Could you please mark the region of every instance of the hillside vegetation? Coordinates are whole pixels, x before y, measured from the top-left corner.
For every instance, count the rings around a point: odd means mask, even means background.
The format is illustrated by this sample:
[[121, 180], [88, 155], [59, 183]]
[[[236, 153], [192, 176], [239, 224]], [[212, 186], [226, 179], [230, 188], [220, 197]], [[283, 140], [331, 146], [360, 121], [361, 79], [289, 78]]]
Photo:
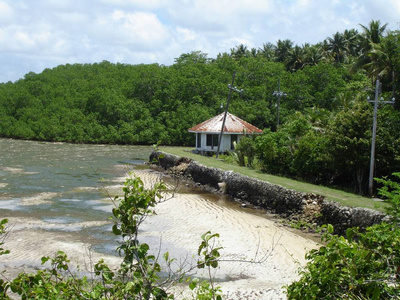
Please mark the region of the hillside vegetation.
[[[284, 175], [324, 185], [338, 186], [361, 194], [365, 193], [371, 145], [372, 105], [366, 100], [369, 95], [373, 99], [376, 79], [382, 83], [380, 96], [386, 98], [399, 97], [400, 41], [398, 31], [385, 32], [386, 26], [379, 21], [371, 21], [370, 25], [362, 26], [360, 31], [353, 29], [338, 33], [315, 45], [295, 45], [289, 40], [278, 40], [276, 44], [266, 43], [260, 49], [249, 49], [243, 44], [212, 58], [199, 51], [182, 54], [171, 67], [157, 64], [143, 65], [114, 64], [106, 61], [93, 64], [68, 64], [45, 70], [40, 74], [30, 73], [18, 81], [0, 84], [0, 137], [81, 143], [150, 144], [193, 146], [195, 138], [187, 129], [223, 111], [228, 92], [227, 84], [232, 82], [232, 74], [236, 72], [235, 86], [244, 90], [242, 96], [234, 92], [229, 111], [264, 130], [264, 135], [247, 143], [252, 153], [247, 152], [246, 156], [257, 159], [260, 169], [269, 173]], [[381, 105], [379, 109], [376, 154], [376, 177], [387, 176], [400, 169], [400, 118], [399, 101], [394, 105]], [[280, 99], [280, 106], [276, 106], [278, 98], [272, 94], [279, 87], [287, 95]], [[279, 125], [276, 120], [279, 108]]]

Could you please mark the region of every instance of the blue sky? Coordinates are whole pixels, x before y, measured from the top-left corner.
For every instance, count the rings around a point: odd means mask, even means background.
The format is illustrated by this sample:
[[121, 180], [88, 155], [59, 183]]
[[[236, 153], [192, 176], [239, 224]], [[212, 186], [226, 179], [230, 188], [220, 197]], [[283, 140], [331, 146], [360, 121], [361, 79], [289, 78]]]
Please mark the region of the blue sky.
[[301, 45], [308, 42], [312, 44], [322, 41], [336, 32], [354, 28], [361, 31], [359, 24], [367, 25], [373, 19], [388, 24], [388, 29], [400, 30], [400, 1], [395, 0], [205, 0], [0, 0], [0, 82], [16, 81], [29, 72], [41, 73], [44, 69], [67, 63], [92, 63], [107, 60], [114, 63], [140, 64], [155, 63], [169, 65], [182, 54], [200, 50], [212, 58], [221, 52], [228, 52], [237, 45], [244, 44], [250, 48], [258, 48], [268, 42], [275, 44], [278, 39], [290, 39], [296, 44]]

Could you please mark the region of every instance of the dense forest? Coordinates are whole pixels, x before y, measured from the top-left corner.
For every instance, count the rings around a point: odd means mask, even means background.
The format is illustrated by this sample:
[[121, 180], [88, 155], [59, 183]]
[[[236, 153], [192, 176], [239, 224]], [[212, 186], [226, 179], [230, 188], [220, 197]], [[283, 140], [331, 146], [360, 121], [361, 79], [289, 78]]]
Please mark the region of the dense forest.
[[[376, 79], [380, 80], [379, 96], [387, 100], [394, 98], [400, 99], [400, 31], [386, 31], [386, 24], [373, 20], [367, 25], [360, 25], [360, 30], [351, 29], [336, 33], [317, 44], [294, 45], [291, 40], [278, 40], [276, 44], [266, 43], [258, 49], [240, 45], [213, 58], [199, 51], [183, 54], [170, 66], [156, 64], [142, 65], [115, 64], [105, 61], [93, 64], [68, 64], [45, 70], [39, 74], [31, 72], [17, 82], [0, 83], [0, 137], [81, 143], [150, 144], [194, 146], [195, 138], [187, 129], [223, 111], [233, 73], [236, 72], [235, 86], [244, 90], [242, 94], [234, 94], [228, 111], [264, 130], [264, 135], [247, 142], [251, 157], [256, 157], [260, 169], [267, 172], [289, 176], [319, 184], [339, 186], [362, 194], [366, 192], [371, 147], [373, 104], [367, 102], [367, 97], [374, 98]], [[400, 169], [400, 100], [393, 105], [379, 105], [376, 151], [376, 178], [389, 175]], [[277, 97], [278, 81], [280, 90], [285, 93], [277, 107]]]

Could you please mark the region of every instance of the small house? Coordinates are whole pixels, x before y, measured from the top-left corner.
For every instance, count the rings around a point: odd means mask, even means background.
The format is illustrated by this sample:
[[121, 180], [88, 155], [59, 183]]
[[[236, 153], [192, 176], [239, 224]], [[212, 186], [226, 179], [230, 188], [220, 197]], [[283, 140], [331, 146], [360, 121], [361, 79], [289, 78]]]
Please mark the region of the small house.
[[[189, 132], [196, 133], [196, 150], [202, 152], [217, 152], [219, 138], [225, 113], [222, 113], [193, 127], [188, 130]], [[242, 137], [246, 135], [261, 134], [264, 132], [255, 126], [229, 113], [227, 113], [222, 135], [222, 138], [220, 148], [220, 152], [224, 152], [234, 150], [234, 143], [239, 142]]]

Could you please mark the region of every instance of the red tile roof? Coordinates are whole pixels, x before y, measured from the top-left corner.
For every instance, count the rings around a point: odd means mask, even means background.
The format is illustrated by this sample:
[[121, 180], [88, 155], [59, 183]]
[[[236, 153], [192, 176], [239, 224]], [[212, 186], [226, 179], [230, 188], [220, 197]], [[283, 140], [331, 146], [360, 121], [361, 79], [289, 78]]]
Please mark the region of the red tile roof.
[[[262, 134], [263, 132], [262, 130], [239, 118], [229, 113], [227, 113], [226, 119], [223, 132], [226, 133], [240, 134], [245, 132], [249, 134]], [[221, 132], [222, 122], [223, 124], [224, 112], [218, 115], [191, 128], [187, 131], [192, 132], [217, 133]]]

